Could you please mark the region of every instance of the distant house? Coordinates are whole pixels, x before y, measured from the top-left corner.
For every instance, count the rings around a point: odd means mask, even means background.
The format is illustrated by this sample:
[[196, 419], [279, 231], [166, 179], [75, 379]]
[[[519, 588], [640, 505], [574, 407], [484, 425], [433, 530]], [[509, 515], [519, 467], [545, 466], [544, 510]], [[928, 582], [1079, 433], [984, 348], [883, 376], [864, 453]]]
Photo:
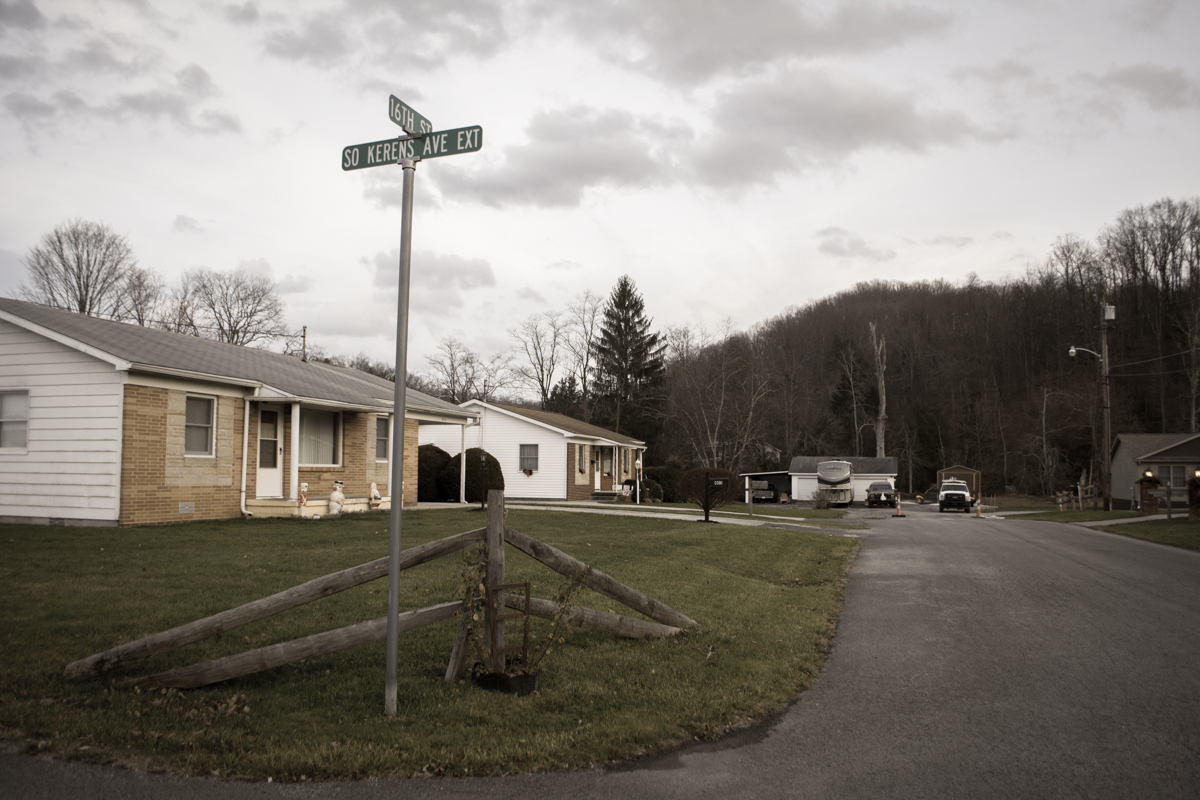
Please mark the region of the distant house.
[[1111, 488], [1112, 506], [1118, 509], [1133, 508], [1132, 500], [1137, 497], [1137, 482], [1148, 469], [1160, 480], [1162, 488], [1172, 486], [1172, 505], [1186, 505], [1186, 482], [1200, 466], [1200, 434], [1177, 433], [1173, 434], [1119, 434], [1114, 445], [1111, 458], [1112, 484]]
[[792, 486], [792, 497], [797, 500], [809, 500], [817, 489], [817, 467], [820, 462], [829, 461], [846, 461], [852, 465], [853, 472], [851, 480], [853, 489], [853, 498], [865, 498], [867, 489], [873, 482], [886, 481], [894, 487], [898, 469], [898, 463], [896, 457], [851, 457], [829, 456], [825, 457], [805, 456], [798, 456], [793, 458], [789, 466], [789, 475]]
[[498, 460], [504, 476], [506, 496], [513, 499], [581, 500], [618, 491], [625, 479], [634, 477], [637, 461], [645, 450], [645, 442], [559, 414], [499, 403], [471, 400], [460, 404], [463, 410], [480, 416], [480, 424], [459, 432], [446, 428], [420, 428], [419, 435], [420, 444], [434, 444], [452, 455], [461, 453], [464, 442], [467, 448], [481, 447]]
[[1173, 491], [1178, 493], [1177, 500], [1187, 501], [1187, 480], [1200, 465], [1200, 434], [1190, 433], [1120, 433], [1112, 445], [1112, 508], [1117, 509], [1131, 509], [1138, 494], [1138, 481], [1148, 467], [1166, 487], [1166, 479], [1170, 478]]
[[788, 493], [792, 500], [809, 501], [817, 490], [817, 466], [823, 461], [847, 461], [852, 467], [851, 483], [854, 498], [864, 498], [871, 483], [887, 480], [894, 488], [898, 469], [897, 458], [891, 457], [796, 456], [792, 459], [786, 472], [778, 471], [742, 473], [740, 477], [766, 481], [778, 493]]
[[[394, 384], [365, 372], [169, 332], [109, 321], [0, 297], [0, 521], [82, 525], [133, 525], [207, 519], [300, 514], [300, 485], [308, 483], [309, 513], [320, 513], [335, 481], [342, 481], [351, 505], [365, 507], [371, 483], [376, 484], [388, 506]], [[479, 418], [476, 413], [408, 389], [404, 428], [405, 448], [403, 504], [416, 504], [416, 446], [419, 429], [430, 425], [459, 429]]]

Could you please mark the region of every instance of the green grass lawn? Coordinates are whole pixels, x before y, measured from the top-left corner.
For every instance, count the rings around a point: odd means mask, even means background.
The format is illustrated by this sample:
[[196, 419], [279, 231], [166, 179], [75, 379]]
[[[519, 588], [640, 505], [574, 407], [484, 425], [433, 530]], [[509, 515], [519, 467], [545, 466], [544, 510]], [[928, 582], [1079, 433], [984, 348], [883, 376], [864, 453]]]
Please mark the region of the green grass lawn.
[[[232, 631], [91, 682], [67, 683], [61, 676], [67, 662], [387, 554], [387, 517], [374, 513], [320, 521], [258, 520], [125, 529], [0, 525], [5, 555], [0, 568], [0, 733], [21, 750], [177, 772], [256, 780], [296, 781], [429, 775], [489, 775], [572, 768], [658, 751], [684, 740], [718, 738], [724, 730], [783, 708], [810, 684], [820, 667], [841, 606], [841, 584], [858, 542], [814, 533], [641, 518], [511, 510], [507, 525], [556, 546], [699, 621], [700, 630], [668, 640], [630, 640], [572, 628], [545, 661], [541, 692], [521, 699], [442, 680], [458, 621], [452, 619], [400, 637], [399, 715], [382, 715], [385, 652], [382, 642], [197, 690], [148, 692], [115, 688], [117, 681], [384, 616], [386, 580], [377, 581]], [[450, 601], [459, 581], [457, 554], [402, 573], [401, 609]], [[484, 525], [483, 514], [457, 509], [404, 513], [404, 547]], [[531, 580], [536, 597], [553, 597], [565, 580], [509, 546], [507, 580]], [[574, 596], [580, 606], [624, 612], [619, 605], [585, 589]], [[534, 630], [544, 637], [549, 623], [534, 622]]]
[[1186, 509], [1181, 514], [1177, 509], [1175, 518], [1170, 520], [1152, 520], [1134, 523], [1128, 523], [1100, 528], [1105, 531], [1148, 541], [1200, 551], [1200, 522], [1188, 520]]

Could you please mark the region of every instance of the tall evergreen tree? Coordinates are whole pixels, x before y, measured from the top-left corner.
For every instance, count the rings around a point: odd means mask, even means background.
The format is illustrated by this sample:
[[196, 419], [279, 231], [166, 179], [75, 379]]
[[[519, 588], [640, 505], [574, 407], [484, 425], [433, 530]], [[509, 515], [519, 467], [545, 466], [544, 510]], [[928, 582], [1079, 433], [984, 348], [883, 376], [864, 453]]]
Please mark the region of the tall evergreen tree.
[[620, 278], [612, 291], [604, 308], [597, 353], [596, 380], [601, 393], [609, 405], [612, 429], [620, 433], [630, 434], [649, 442], [651, 433], [645, 430], [647, 403], [653, 396], [663, 376], [665, 343], [661, 335], [651, 331], [651, 319], [645, 315], [644, 303], [631, 278], [626, 275]]

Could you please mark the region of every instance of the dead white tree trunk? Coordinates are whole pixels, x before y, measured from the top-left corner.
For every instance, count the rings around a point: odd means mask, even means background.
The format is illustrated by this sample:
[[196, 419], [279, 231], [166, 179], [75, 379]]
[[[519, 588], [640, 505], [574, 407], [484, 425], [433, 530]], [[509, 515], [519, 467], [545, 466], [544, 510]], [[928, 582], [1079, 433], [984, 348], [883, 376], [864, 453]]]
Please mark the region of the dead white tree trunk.
[[878, 415], [875, 432], [876, 436], [876, 457], [880, 458], [885, 457], [885, 430], [887, 417], [886, 408], [886, 391], [885, 382], [886, 360], [886, 345], [885, 338], [880, 334], [877, 338], [876, 323], [870, 322], [869, 326], [871, 334], [874, 357], [879, 399]]

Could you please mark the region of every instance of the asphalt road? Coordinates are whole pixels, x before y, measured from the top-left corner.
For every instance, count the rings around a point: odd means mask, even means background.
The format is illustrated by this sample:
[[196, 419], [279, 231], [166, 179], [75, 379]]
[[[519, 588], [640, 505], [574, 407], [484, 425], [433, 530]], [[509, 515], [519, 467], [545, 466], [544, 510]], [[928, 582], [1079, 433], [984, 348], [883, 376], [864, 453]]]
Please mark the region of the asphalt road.
[[832, 653], [815, 685], [794, 707], [773, 722], [715, 745], [706, 745], [617, 768], [516, 778], [302, 785], [240, 784], [184, 779], [0, 754], [0, 796], [30, 798], [270, 798], [490, 797], [763, 798], [1198, 797], [1200, 788], [1200, 555], [1072, 526], [913, 512], [905, 518], [873, 520], [846, 588], [846, 604]]

